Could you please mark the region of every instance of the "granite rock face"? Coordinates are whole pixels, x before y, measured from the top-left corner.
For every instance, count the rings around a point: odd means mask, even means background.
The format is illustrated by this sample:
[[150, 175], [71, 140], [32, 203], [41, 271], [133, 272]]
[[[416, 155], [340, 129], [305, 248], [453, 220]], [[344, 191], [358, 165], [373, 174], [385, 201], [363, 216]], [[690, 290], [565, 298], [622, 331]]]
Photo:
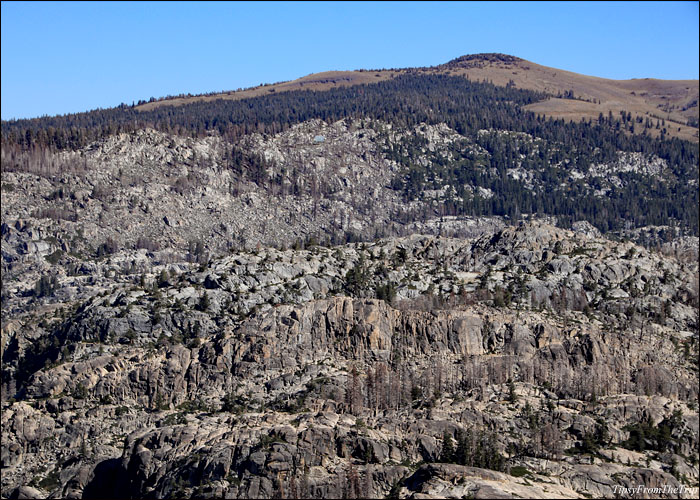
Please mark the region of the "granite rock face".
[[[1, 494], [3, 498], [331, 498], [374, 497], [428, 498], [615, 497], [642, 485], [638, 496], [695, 497], [689, 487], [698, 485], [698, 240], [662, 226], [626, 229], [607, 237], [586, 221], [575, 221], [567, 231], [548, 218], [454, 217], [442, 204], [455, 193], [445, 184], [407, 202], [395, 184], [402, 171], [400, 150], [409, 145], [417, 165], [449, 162], [462, 152], [486, 165], [490, 152], [443, 124], [420, 124], [402, 129], [380, 121], [347, 119], [331, 123], [314, 119], [270, 135], [252, 133], [231, 144], [216, 134], [192, 139], [147, 129], [113, 135], [79, 151], [48, 154], [37, 168], [3, 169], [0, 232], [2, 240], [2, 395]], [[612, 164], [591, 165], [585, 172], [553, 164], [592, 196], [604, 196], [637, 175], [664, 182], [672, 167], [654, 156], [620, 153]], [[504, 174], [543, 196], [547, 193], [519, 155]], [[534, 156], [538, 140], [521, 133], [484, 129], [476, 138], [508, 134]], [[464, 189], [489, 201], [494, 192], [467, 184]]]
[[[484, 229], [468, 239], [420, 235], [338, 246], [240, 251], [200, 264], [163, 264], [125, 275], [106, 276], [87, 285], [92, 292], [81, 296], [80, 276], [64, 276], [49, 297], [35, 299], [35, 309], [3, 324], [2, 495], [11, 497], [122, 498], [146, 496], [160, 498], [383, 497], [389, 494], [412, 498], [546, 498], [615, 497], [623, 487], [672, 488], [671, 497], [693, 497], [688, 485], [698, 484], [697, 262], [606, 239], [582, 227], [569, 232], [536, 220], [519, 225]], [[116, 261], [138, 255], [118, 252], [109, 258]]]

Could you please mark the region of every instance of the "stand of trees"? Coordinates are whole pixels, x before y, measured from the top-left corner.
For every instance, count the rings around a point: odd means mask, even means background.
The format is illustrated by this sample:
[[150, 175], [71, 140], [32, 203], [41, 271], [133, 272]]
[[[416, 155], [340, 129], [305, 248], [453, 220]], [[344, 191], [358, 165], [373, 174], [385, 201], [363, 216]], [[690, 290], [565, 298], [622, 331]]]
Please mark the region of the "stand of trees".
[[[199, 101], [182, 106], [164, 105], [144, 113], [128, 106], [61, 116], [2, 122], [3, 169], [30, 169], [21, 161], [22, 153], [31, 152], [44, 159], [47, 151], [82, 148], [103, 137], [147, 127], [174, 134], [201, 136], [215, 131], [234, 144], [244, 135], [255, 132], [272, 135], [311, 118], [334, 121], [346, 118], [382, 120], [400, 128], [411, 128], [420, 123], [444, 123], [489, 152], [483, 159], [468, 152], [467, 148], [456, 148], [450, 161], [437, 157], [426, 167], [414, 162], [421, 146], [420, 138], [385, 151], [404, 168], [392, 184], [407, 200], [418, 199], [426, 189], [436, 189], [449, 184], [457, 189], [452, 197], [441, 201], [442, 214], [506, 215], [516, 219], [525, 212], [557, 216], [564, 226], [575, 220], [586, 219], [603, 231], [617, 230], [628, 220], [636, 226], [678, 224], [690, 234], [698, 234], [698, 145], [677, 139], [663, 139], [628, 132], [630, 118], [627, 114], [574, 123], [551, 119], [526, 111], [523, 106], [549, 97], [544, 93], [480, 83], [453, 76], [408, 74], [387, 81], [324, 91], [294, 91], [240, 100]], [[671, 172], [661, 180], [633, 173], [624, 174], [624, 183], [602, 197], [592, 196], [581, 182], [568, 179], [568, 170], [574, 167], [585, 172], [591, 164], [616, 161], [619, 150], [657, 156], [667, 161]], [[232, 169], [240, 171], [244, 162], [253, 177], [264, 171], [264, 161], [233, 149], [227, 159]], [[519, 161], [524, 154], [521, 167], [534, 175], [537, 182], [544, 186], [544, 194], [530, 191], [522, 181], [510, 178], [505, 171]], [[478, 131], [504, 130], [525, 133], [538, 139], [537, 147], [512, 135]], [[466, 191], [467, 184], [489, 189], [495, 195], [488, 198]], [[566, 188], [559, 187], [566, 179]]]

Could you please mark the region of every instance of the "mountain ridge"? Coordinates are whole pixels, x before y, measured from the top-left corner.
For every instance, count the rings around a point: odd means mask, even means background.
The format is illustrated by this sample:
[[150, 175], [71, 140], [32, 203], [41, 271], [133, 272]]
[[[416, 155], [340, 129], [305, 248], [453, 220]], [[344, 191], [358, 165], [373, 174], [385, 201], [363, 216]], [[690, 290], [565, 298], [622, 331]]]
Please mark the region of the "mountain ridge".
[[[70, 116], [2, 123], [0, 219], [2, 410], [0, 495], [4, 498], [500, 498], [614, 498], [630, 488], [669, 486], [667, 497], [692, 498], [699, 479], [698, 318], [698, 145], [671, 135], [670, 122], [658, 125], [624, 110], [575, 123], [529, 111], [530, 106], [593, 105], [562, 84], [561, 98], [543, 88], [547, 70], [510, 56], [487, 54], [454, 59], [449, 68], [410, 70], [371, 84], [355, 85], [341, 73], [307, 75], [304, 85], [245, 99], [201, 101], [140, 111], [128, 106]], [[542, 89], [513, 88], [526, 76]], [[381, 79], [382, 73], [360, 72], [362, 78]]]
[[[514, 494], [547, 498], [611, 497], [624, 485], [697, 484], [698, 470], [692, 454], [697, 448], [697, 341], [693, 308], [697, 306], [697, 259], [684, 262], [632, 245], [532, 221], [513, 227], [497, 228], [468, 239], [416, 235], [327, 248], [311, 245], [305, 250], [264, 248], [238, 252], [197, 267], [165, 265], [144, 273], [139, 286], [136, 274], [95, 281], [96, 289], [61, 312], [3, 330], [12, 340], [2, 351], [16, 359], [4, 367], [22, 388], [16, 400], [3, 401], [3, 495], [100, 498], [107, 492], [120, 496], [271, 498], [286, 490], [291, 498], [384, 497], [394, 488], [399, 498], [441, 498], [445, 496]], [[41, 340], [41, 329], [49, 330], [54, 343]], [[650, 433], [654, 425], [670, 437]], [[668, 303], [663, 312], [655, 307], [657, 301]], [[677, 497], [693, 498], [687, 490]]]
[[[511, 83], [519, 88], [546, 92], [554, 95], [547, 102], [530, 105], [527, 109], [551, 117], [577, 120], [588, 119], [597, 119], [600, 113], [618, 115], [622, 110], [630, 112], [635, 119], [639, 117], [673, 121], [674, 127], [669, 127], [669, 135], [689, 140], [698, 141], [697, 128], [688, 125], [690, 120], [698, 121], [698, 80], [666, 80], [646, 78], [615, 80], [572, 72], [540, 65], [515, 56], [497, 53], [483, 53], [460, 56], [438, 66], [413, 68], [366, 70], [332, 71], [311, 74], [294, 80], [258, 86], [243, 90], [168, 99], [160, 99], [138, 105], [135, 109], [145, 111], [166, 105], [177, 106], [198, 101], [209, 101], [219, 99], [243, 99], [272, 93], [303, 89], [322, 91], [332, 88], [374, 83], [387, 80], [406, 73], [446, 74], [465, 77], [474, 80], [486, 80], [502, 87]], [[572, 96], [565, 100], [555, 96], [573, 92]]]

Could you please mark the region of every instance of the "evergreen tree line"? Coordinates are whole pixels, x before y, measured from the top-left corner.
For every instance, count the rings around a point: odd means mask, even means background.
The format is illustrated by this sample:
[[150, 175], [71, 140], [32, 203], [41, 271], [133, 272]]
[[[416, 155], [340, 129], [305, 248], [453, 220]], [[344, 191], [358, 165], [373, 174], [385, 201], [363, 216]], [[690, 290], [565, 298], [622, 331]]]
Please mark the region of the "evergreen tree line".
[[[569, 227], [575, 220], [587, 220], [604, 232], [623, 229], [629, 223], [636, 227], [651, 225], [679, 225], [691, 234], [698, 234], [698, 209], [697, 167], [693, 168], [689, 162], [692, 154], [684, 160], [671, 155], [678, 163], [668, 162], [671, 173], [659, 178], [634, 172], [617, 173], [623, 185], [607, 185], [598, 177], [573, 180], [569, 173], [574, 169], [586, 173], [593, 164], [617, 162], [616, 150], [609, 154], [599, 148], [579, 150], [577, 145], [522, 138], [494, 131], [475, 135], [474, 139], [489, 155], [480, 154], [465, 140], [452, 145], [447, 154], [440, 152], [428, 153], [428, 166], [418, 159], [426, 154], [426, 142], [419, 134], [385, 147], [384, 154], [402, 165], [402, 172], [393, 179], [392, 187], [401, 192], [406, 201], [425, 199], [424, 191], [451, 187], [439, 201], [441, 215], [489, 215], [507, 216], [516, 221], [522, 214], [555, 215], [563, 227]], [[528, 187], [525, 182], [508, 176], [507, 169], [517, 167], [528, 173], [535, 189]], [[604, 197], [593, 195], [593, 191], [605, 187], [609, 189]], [[487, 197], [471, 187], [482, 188], [494, 195]]]
[[[421, 140], [387, 152], [405, 168], [392, 184], [409, 200], [420, 198], [424, 190], [450, 185], [457, 190], [440, 204], [441, 215], [507, 215], [515, 219], [524, 213], [556, 215], [564, 226], [578, 219], [588, 220], [603, 231], [620, 229], [627, 221], [636, 226], [673, 224], [677, 222], [691, 234], [698, 234], [698, 145], [678, 139], [653, 138], [646, 134], [627, 133], [627, 117], [601, 116], [596, 120], [569, 122], [547, 118], [525, 110], [525, 105], [546, 99], [547, 94], [444, 75], [407, 74], [388, 81], [321, 91], [299, 90], [234, 101], [221, 99], [178, 106], [164, 105], [145, 112], [128, 105], [69, 115], [2, 122], [2, 147], [7, 151], [78, 149], [106, 136], [147, 127], [174, 134], [198, 136], [215, 131], [234, 144], [244, 135], [255, 132], [267, 134], [278, 133], [296, 124], [315, 118], [331, 121], [347, 118], [382, 120], [401, 128], [412, 128], [421, 123], [444, 123], [487, 150], [490, 156], [481, 158], [464, 152], [469, 148], [456, 149], [453, 161], [437, 158], [426, 167], [419, 167], [415, 161]], [[614, 188], [603, 197], [592, 196], [582, 181], [568, 180], [568, 169], [574, 167], [585, 172], [591, 164], [615, 162], [619, 150], [658, 156], [668, 162], [672, 176], [666, 176], [663, 182], [633, 173], [627, 173], [623, 186]], [[522, 181], [509, 178], [505, 169], [514, 167], [521, 154], [526, 156], [521, 167], [537, 176], [535, 180], [545, 187], [544, 195], [530, 190]], [[232, 169], [241, 170], [244, 163], [254, 165], [250, 175], [261, 177], [265, 167], [262, 160], [233, 149], [229, 158]], [[485, 130], [503, 130], [526, 133], [538, 139], [537, 148], [508, 134], [478, 132]], [[467, 191], [468, 184], [492, 190], [494, 197], [485, 197]], [[565, 180], [567, 188], [559, 188]]]
[[[446, 431], [443, 435], [443, 444], [440, 456], [439, 461], [443, 463], [454, 463], [467, 466], [490, 469], [498, 471], [503, 471], [505, 467], [506, 461], [505, 457], [499, 452], [495, 435], [491, 433], [478, 432], [475, 434], [470, 428], [465, 431], [459, 429], [453, 439], [451, 434]], [[456, 445], [452, 442], [456, 440]]]
[[542, 100], [548, 96], [543, 93], [495, 86], [487, 83], [471, 82], [462, 78], [437, 75], [405, 75], [389, 81], [321, 91], [300, 90], [239, 100], [218, 100], [207, 102], [196, 102], [181, 106], [164, 105], [148, 111], [140, 111], [133, 107], [123, 105], [119, 107], [59, 116], [7, 121], [2, 121], [2, 139], [25, 147], [48, 146], [58, 149], [78, 149], [97, 139], [117, 133], [148, 127], [171, 133], [200, 135], [215, 130], [232, 140], [253, 132], [277, 133], [295, 124], [315, 118], [332, 121], [350, 117], [370, 117], [409, 127], [422, 122], [436, 123], [446, 121], [446, 117], [467, 108], [471, 111], [460, 120], [465, 131], [491, 127], [502, 128], [502, 121], [516, 122], [517, 116], [507, 117], [518, 107]]
[[498, 129], [524, 132], [546, 140], [559, 142], [568, 148], [575, 143], [580, 151], [598, 149], [610, 159], [616, 150], [656, 154], [674, 164], [686, 163], [697, 157], [697, 145], [677, 139], [661, 140], [642, 135], [630, 135], [619, 130], [620, 118], [600, 116], [598, 121], [571, 122], [549, 119], [523, 109], [525, 105], [540, 101], [549, 96], [544, 93], [471, 81], [455, 76], [407, 74], [387, 81], [321, 91], [301, 90], [237, 100], [200, 101], [180, 106], [164, 105], [148, 111], [141, 111], [126, 105], [114, 108], [67, 115], [2, 122], [2, 140], [24, 146], [49, 146], [59, 149], [78, 149], [101, 137], [151, 126], [165, 132], [197, 135], [214, 130], [230, 138], [237, 138], [252, 132], [277, 133], [295, 124], [314, 118], [332, 121], [350, 117], [379, 119], [408, 128], [419, 123], [446, 123], [463, 135], [470, 136], [482, 129]]

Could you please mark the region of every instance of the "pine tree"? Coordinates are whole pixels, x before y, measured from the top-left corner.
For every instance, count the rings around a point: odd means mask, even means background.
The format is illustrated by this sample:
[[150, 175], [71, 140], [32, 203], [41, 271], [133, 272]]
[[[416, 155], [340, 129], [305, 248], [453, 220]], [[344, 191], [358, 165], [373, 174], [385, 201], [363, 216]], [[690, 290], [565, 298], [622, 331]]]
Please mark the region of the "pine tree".
[[209, 309], [211, 301], [207, 292], [204, 292], [201, 296], [197, 306], [198, 310], [205, 312]]
[[443, 441], [442, 448], [440, 456], [440, 462], [447, 463], [453, 463], [455, 459], [455, 453], [454, 446], [452, 442], [453, 438], [446, 430], [443, 435]]

